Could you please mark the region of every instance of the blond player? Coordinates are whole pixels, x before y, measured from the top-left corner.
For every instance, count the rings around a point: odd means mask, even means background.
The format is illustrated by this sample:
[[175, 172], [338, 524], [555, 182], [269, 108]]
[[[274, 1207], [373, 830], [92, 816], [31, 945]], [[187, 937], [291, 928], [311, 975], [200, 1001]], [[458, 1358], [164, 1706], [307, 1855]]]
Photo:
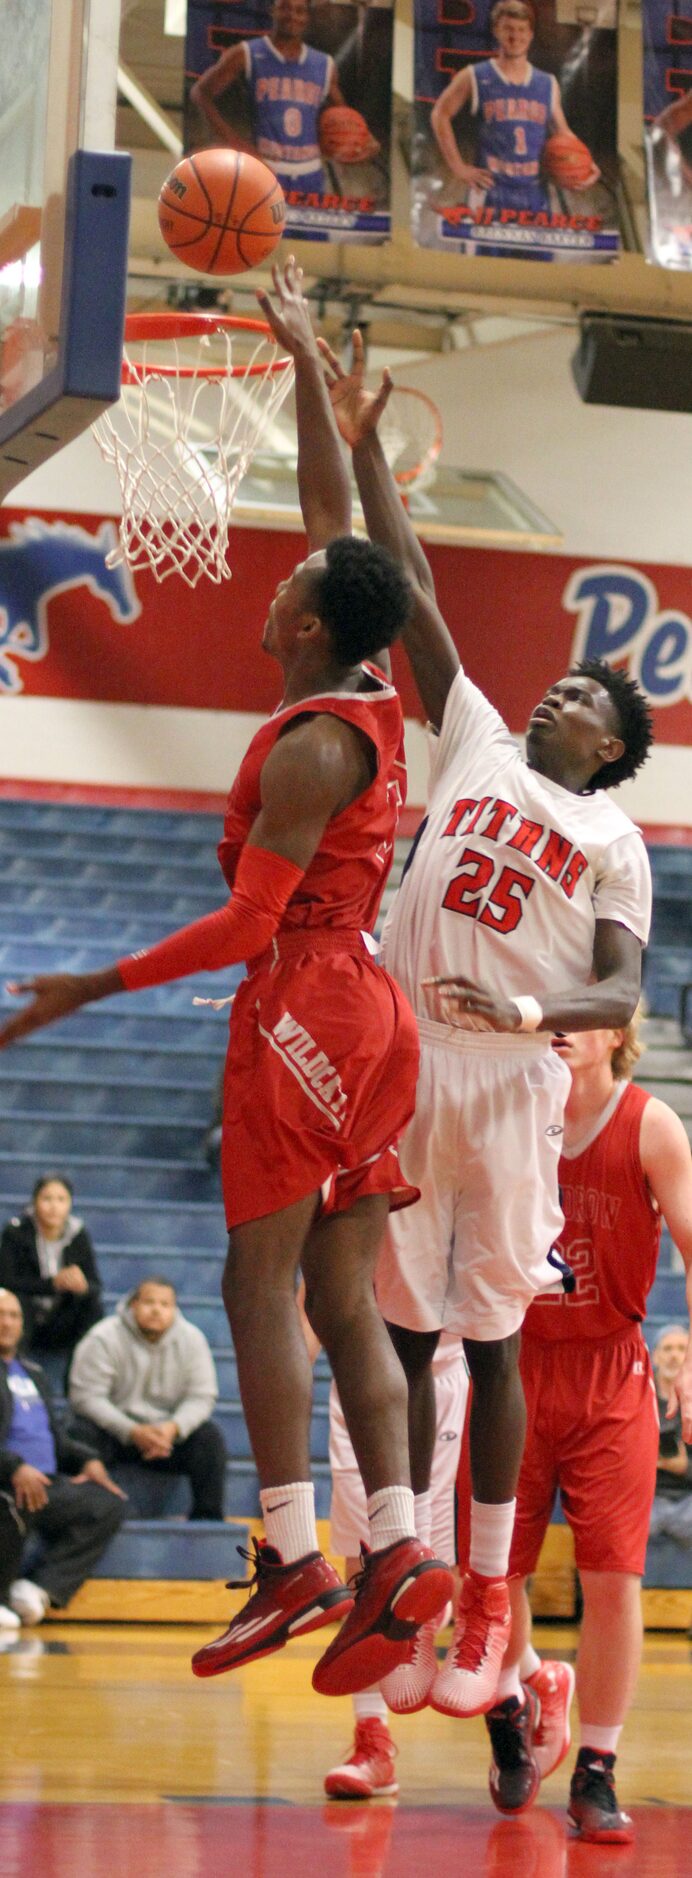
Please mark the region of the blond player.
[[[575, 1671], [581, 1736], [567, 1804], [570, 1823], [587, 1842], [621, 1845], [633, 1839], [633, 1823], [617, 1804], [615, 1766], [620, 1735], [636, 1688], [642, 1644], [641, 1586], [659, 1458], [659, 1429], [654, 1377], [642, 1330], [665, 1220], [686, 1267], [688, 1310], [692, 1308], [692, 1160], [684, 1124], [669, 1106], [629, 1081], [639, 1050], [633, 1024], [570, 1034], [554, 1040], [572, 1075], [559, 1173], [565, 1218], [561, 1248], [578, 1281], [569, 1297], [537, 1299], [526, 1316], [522, 1336], [521, 1370], [528, 1411], [528, 1432], [517, 1492], [517, 1513], [510, 1558], [512, 1629], [495, 1706], [486, 1718], [492, 1746], [490, 1791], [501, 1812], [519, 1813], [532, 1803], [539, 1785], [563, 1760], [571, 1744], [569, 1715], [574, 1676], [569, 1663], [541, 1661], [533, 1648], [526, 1581], [534, 1571], [559, 1486], [565, 1517], [573, 1532], [584, 1610]], [[667, 1411], [679, 1413], [684, 1441], [692, 1441], [692, 1343], [683, 1335], [683, 1359], [669, 1385]], [[460, 1480], [459, 1558], [464, 1559], [464, 1489]]]

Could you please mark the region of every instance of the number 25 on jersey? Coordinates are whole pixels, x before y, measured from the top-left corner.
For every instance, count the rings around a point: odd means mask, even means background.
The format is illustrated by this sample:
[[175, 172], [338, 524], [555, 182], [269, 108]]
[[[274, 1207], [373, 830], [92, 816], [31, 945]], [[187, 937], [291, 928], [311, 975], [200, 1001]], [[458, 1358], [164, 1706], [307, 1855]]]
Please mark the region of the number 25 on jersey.
[[454, 875], [448, 886], [442, 903], [444, 908], [474, 920], [498, 933], [508, 934], [514, 931], [522, 918], [526, 903], [536, 882], [519, 870], [507, 865], [499, 869], [491, 857], [469, 846], [462, 853], [460, 863], [461, 871]]

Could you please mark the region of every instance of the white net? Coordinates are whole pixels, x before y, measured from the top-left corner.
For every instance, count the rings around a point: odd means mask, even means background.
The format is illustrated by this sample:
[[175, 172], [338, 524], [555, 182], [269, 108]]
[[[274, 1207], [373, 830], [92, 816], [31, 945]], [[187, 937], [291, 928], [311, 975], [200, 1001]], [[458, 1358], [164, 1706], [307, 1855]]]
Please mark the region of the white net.
[[227, 555], [229, 522], [239, 486], [256, 449], [288, 393], [293, 379], [293, 361], [282, 359], [270, 330], [243, 331], [211, 322], [209, 332], [139, 341], [135, 358], [134, 347], [126, 344], [122, 393], [119, 403], [101, 416], [92, 428], [104, 458], [116, 468], [123, 503], [118, 545], [108, 563], [126, 561], [133, 570], [149, 568], [160, 583], [176, 572], [193, 588], [204, 574], [217, 584], [232, 577]]

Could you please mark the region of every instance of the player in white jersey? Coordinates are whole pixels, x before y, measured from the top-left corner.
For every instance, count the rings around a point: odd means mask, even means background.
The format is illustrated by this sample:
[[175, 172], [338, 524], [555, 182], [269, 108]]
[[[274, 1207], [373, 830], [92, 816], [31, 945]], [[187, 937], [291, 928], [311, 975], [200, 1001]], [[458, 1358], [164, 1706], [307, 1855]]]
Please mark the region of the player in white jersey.
[[413, 1492], [426, 1491], [434, 1418], [429, 1362], [441, 1327], [462, 1337], [474, 1388], [470, 1430], [473, 1491], [471, 1553], [453, 1645], [430, 1688], [431, 1705], [449, 1714], [486, 1712], [493, 1704], [508, 1632], [507, 1568], [526, 1415], [518, 1366], [520, 1327], [531, 1298], [560, 1281], [560, 1262], [553, 1248], [563, 1225], [556, 1179], [569, 1077], [549, 1043], [554, 1032], [625, 1026], [636, 1009], [650, 912], [650, 874], [642, 835], [604, 792], [639, 769], [651, 742], [651, 721], [644, 695], [633, 682], [601, 662], [587, 661], [551, 686], [530, 718], [524, 758], [498, 713], [466, 676], [436, 601], [430, 569], [411, 527], [377, 438], [376, 423], [389, 395], [386, 381], [376, 395], [363, 390], [362, 343], [357, 339], [351, 376], [323, 345], [337, 420], [352, 453], [369, 534], [399, 556], [415, 589], [416, 605], [404, 642], [425, 709], [438, 734], [427, 815], [385, 934], [385, 960], [417, 1010], [423, 1049], [416, 1113], [403, 1144], [407, 1178], [421, 1188], [422, 1199], [402, 1225], [394, 1224], [377, 1275], [377, 1295], [409, 1378]]

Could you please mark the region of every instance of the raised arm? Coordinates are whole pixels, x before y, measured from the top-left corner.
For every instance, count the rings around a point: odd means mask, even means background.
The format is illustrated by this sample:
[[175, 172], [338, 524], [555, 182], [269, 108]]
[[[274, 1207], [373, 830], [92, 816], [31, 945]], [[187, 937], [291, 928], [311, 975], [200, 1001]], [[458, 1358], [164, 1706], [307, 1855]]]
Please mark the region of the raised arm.
[[262, 291], [257, 294], [259, 304], [279, 343], [292, 354], [295, 362], [295, 387], [298, 442], [298, 486], [302, 513], [311, 551], [326, 547], [332, 539], [351, 533], [352, 518], [350, 482], [345, 454], [334, 417], [308, 307], [302, 289], [302, 272], [291, 256], [283, 272], [273, 267], [275, 301]]
[[446, 699], [460, 663], [456, 648], [436, 603], [434, 583], [430, 567], [415, 534], [377, 435], [377, 426], [393, 385], [386, 371], [378, 393], [371, 392], [364, 386], [364, 358], [362, 336], [354, 331], [352, 369], [348, 375], [324, 341], [318, 342], [327, 366], [327, 381], [340, 433], [352, 449], [354, 470], [370, 539], [386, 546], [403, 567], [413, 589], [414, 605], [402, 639], [427, 716], [436, 729], [441, 723]]

